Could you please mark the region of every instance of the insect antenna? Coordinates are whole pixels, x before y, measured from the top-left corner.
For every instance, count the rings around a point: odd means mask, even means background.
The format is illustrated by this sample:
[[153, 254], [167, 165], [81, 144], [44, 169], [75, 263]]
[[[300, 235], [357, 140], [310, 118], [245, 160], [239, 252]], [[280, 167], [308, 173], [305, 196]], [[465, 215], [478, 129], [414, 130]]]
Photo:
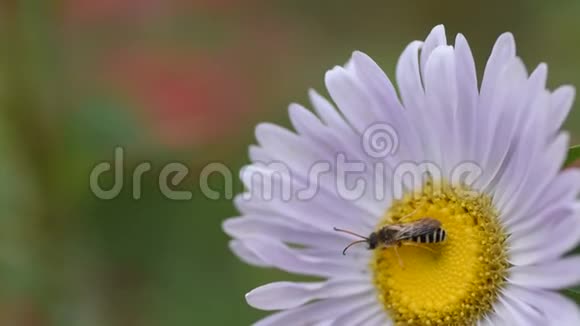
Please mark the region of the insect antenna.
[[341, 229], [334, 227], [334, 230], [338, 232], [341, 232], [349, 234], [363, 239], [364, 240], [358, 240], [351, 243], [349, 245], [345, 247], [343, 251], [343, 255], [346, 255], [346, 251], [352, 246], [359, 243], [368, 242], [369, 240], [370, 239], [366, 237], [353, 232], [348, 230]]
[[345, 247], [343, 251], [343, 255], [346, 255], [346, 251], [352, 246], [359, 243], [367, 242], [367, 240], [358, 240], [356, 241], [355, 241], [351, 243], [347, 246]]

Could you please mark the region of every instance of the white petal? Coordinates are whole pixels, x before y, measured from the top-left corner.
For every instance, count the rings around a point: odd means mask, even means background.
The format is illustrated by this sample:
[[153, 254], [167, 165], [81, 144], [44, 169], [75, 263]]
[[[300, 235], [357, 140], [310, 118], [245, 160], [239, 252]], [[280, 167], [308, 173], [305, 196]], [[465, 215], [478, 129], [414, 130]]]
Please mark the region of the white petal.
[[[335, 193], [334, 183], [323, 180], [313, 184], [315, 191], [311, 197], [300, 198], [301, 192], [313, 186], [296, 177], [296, 173], [284, 171], [285, 165], [280, 168], [272, 169], [273, 165], [263, 166], [255, 164], [243, 168], [240, 174], [242, 181], [249, 191], [247, 195], [241, 197], [237, 204], [243, 206], [259, 207], [259, 211], [268, 213], [272, 215], [287, 216], [300, 222], [314, 227], [325, 232], [335, 227], [348, 228], [359, 233], [370, 233], [376, 224], [377, 215], [362, 209], [368, 208], [381, 209], [373, 206], [365, 207], [347, 199], [343, 199], [340, 195]], [[253, 210], [241, 208], [244, 212]], [[330, 179], [333, 175], [326, 175]]]
[[[579, 219], [573, 205], [568, 204], [567, 206], [556, 206], [543, 212], [527, 217], [513, 226], [508, 228], [510, 248], [513, 252], [530, 251], [536, 250], [542, 247], [546, 247], [545, 243], [538, 241], [538, 239], [544, 239], [554, 236], [553, 231], [560, 223], [564, 222], [568, 226], [574, 224], [574, 220]], [[568, 231], [574, 231], [572, 229]]]
[[515, 57], [516, 51], [515, 42], [512, 33], [503, 33], [497, 40], [493, 47], [492, 52], [487, 62], [485, 69], [480, 92], [480, 110], [488, 110], [490, 106], [493, 92], [495, 91], [498, 80], [506, 64], [510, 62]]
[[[520, 186], [511, 194], [513, 199], [507, 202], [504, 207], [499, 208], [505, 212], [513, 216], [507, 223], [512, 224], [519, 220], [533, 205], [535, 201], [543, 195], [543, 191], [558, 174], [564, 162], [566, 155], [569, 142], [569, 135], [566, 133], [562, 133], [555, 138], [551, 144], [544, 148], [543, 155], [539, 156], [535, 164], [529, 164], [529, 160], [534, 158], [529, 156], [528, 163], [531, 167], [525, 178], [520, 181]], [[541, 138], [536, 141], [542, 142]]]
[[392, 326], [393, 322], [386, 313], [382, 312], [372, 317], [366, 321], [365, 322], [364, 326]]
[[326, 128], [317, 117], [311, 112], [302, 106], [295, 103], [289, 104], [289, 116], [292, 124], [296, 130], [299, 135], [304, 136], [311, 138], [316, 137], [320, 129]]
[[480, 320], [478, 322], [478, 326], [504, 326], [512, 325], [512, 321], [510, 319], [508, 315], [508, 311], [507, 311], [505, 306], [497, 302], [493, 307], [493, 311], [485, 316]]
[[507, 308], [508, 306], [513, 315], [520, 315], [515, 317], [519, 319], [524, 318], [528, 320], [521, 325], [540, 325], [545, 323], [545, 319], [544, 315], [529, 304], [521, 299], [511, 290], [514, 286], [507, 286], [502, 292], [501, 297]]
[[553, 92], [550, 99], [551, 111], [548, 115], [549, 118], [548, 127], [550, 131], [555, 132], [560, 129], [572, 107], [574, 101], [575, 95], [575, 88], [569, 85], [565, 85], [560, 87]]
[[[575, 169], [566, 169], [558, 174], [542, 192], [543, 196], [538, 197], [527, 212], [524, 214], [526, 218], [534, 216], [539, 218], [547, 212], [553, 212], [557, 210], [570, 209], [580, 191], [580, 172]], [[517, 224], [513, 227], [517, 229]]]
[[284, 165], [287, 170], [297, 171], [303, 175], [307, 175], [307, 171], [309, 171], [313, 163], [321, 159], [320, 154], [303, 138], [293, 133], [288, 130], [276, 125], [268, 123], [262, 123], [257, 126], [255, 131], [258, 142], [275, 160]]
[[324, 320], [322, 321], [318, 321], [313, 324], [313, 326], [331, 326], [333, 322], [333, 320]]
[[439, 46], [433, 50], [426, 63], [424, 74], [424, 81], [426, 97], [429, 108], [426, 108], [425, 113], [431, 124], [431, 129], [421, 131], [428, 134], [428, 130], [432, 130], [430, 137], [437, 140], [438, 146], [434, 150], [434, 162], [438, 164], [445, 177], [450, 177], [446, 174], [459, 162], [458, 152], [453, 148], [448, 145], [453, 144], [455, 137], [456, 124], [454, 120], [457, 107], [457, 88], [454, 49], [450, 46]]
[[261, 260], [275, 267], [288, 272], [305, 275], [325, 277], [355, 277], [367, 274], [367, 266], [358, 264], [353, 264], [352, 258], [348, 258], [341, 260], [336, 257], [313, 256], [304, 254], [298, 249], [292, 249], [275, 240], [266, 238], [247, 238], [243, 240], [245, 247]]
[[261, 147], [255, 145], [251, 145], [249, 148], [249, 156], [251, 161], [254, 162], [261, 162], [265, 163], [273, 161], [273, 157], [264, 149]]
[[556, 259], [576, 246], [580, 239], [580, 220], [579, 215], [580, 207], [576, 206], [574, 209], [576, 213], [573, 217], [563, 219], [546, 228], [541, 229], [534, 235], [529, 235], [535, 237], [535, 239], [540, 239], [546, 245], [542, 246], [529, 246], [523, 250], [510, 250], [510, 262], [514, 265], [519, 266], [533, 264]]
[[432, 53], [437, 47], [447, 45], [446, 37], [445, 33], [445, 29], [443, 25], [436, 25], [431, 31], [425, 40], [422, 50], [420, 54], [420, 64], [421, 70], [423, 77], [426, 70], [427, 63]]
[[322, 248], [335, 250], [345, 245], [346, 237], [342, 234], [329, 229], [328, 233], [315, 230], [308, 226], [295, 221], [274, 216], [251, 215], [247, 215], [242, 217], [227, 219], [223, 224], [224, 231], [234, 238], [256, 237], [265, 235], [282, 241], [288, 243]]
[[544, 262], [538, 265], [520, 266], [512, 267], [509, 272], [509, 282], [525, 287], [549, 289], [557, 289], [571, 287], [580, 284], [580, 256], [573, 256], [564, 258], [554, 261]]
[[[274, 161], [259, 165], [264, 171], [268, 170], [282, 174], [293, 181], [301, 181], [305, 183], [312, 169], [316, 162], [324, 162], [325, 157], [323, 152], [319, 151], [307, 138], [301, 137], [287, 130], [276, 125], [264, 123], [257, 126], [256, 131], [256, 138], [269, 157]], [[241, 177], [244, 178], [244, 172], [249, 172], [242, 170]], [[246, 183], [248, 189], [253, 190], [250, 185]], [[266, 187], [271, 184], [265, 184]]]
[[349, 313], [358, 307], [365, 304], [376, 304], [376, 298], [372, 295], [359, 295], [341, 298], [335, 298], [322, 300], [296, 308], [283, 311], [269, 316], [255, 323], [254, 326], [269, 326], [292, 325], [311, 325], [316, 323], [334, 319]]
[[367, 87], [371, 89], [378, 98], [380, 98], [380, 102], [385, 105], [385, 110], [396, 110], [401, 111], [403, 108], [398, 98], [394, 87], [389, 79], [381, 68], [369, 56], [362, 52], [355, 51], [352, 56], [352, 62], [356, 68], [355, 70], [359, 78]]
[[418, 57], [422, 42], [418, 41], [414, 41], [408, 45], [401, 55], [396, 68], [396, 77], [403, 104], [407, 109], [416, 111], [423, 107], [424, 95], [424, 90], [422, 84]]
[[[480, 163], [485, 172], [480, 181], [480, 189], [486, 190], [497, 185], [498, 191], [508, 187], [502, 185], [502, 181], [511, 183], [515, 177], [505, 180], [501, 175], [507, 175], [506, 169], [517, 169], [509, 164], [517, 164], [518, 156], [512, 157], [513, 153], [518, 149], [519, 143], [515, 141], [522, 128], [518, 114], [522, 109], [526, 95], [524, 86], [527, 75], [523, 62], [515, 57], [510, 61], [506, 63], [497, 82], [497, 88], [493, 93], [488, 95], [489, 107], [483, 107], [480, 102], [477, 112], [478, 130], [476, 134], [476, 150], [475, 161]], [[527, 170], [518, 169], [517, 173], [524, 174]]]
[[373, 104], [370, 100], [363, 86], [359, 84], [349, 71], [341, 67], [336, 67], [326, 72], [325, 78], [325, 84], [332, 98], [340, 110], [346, 118], [356, 130], [362, 133], [369, 126], [378, 120], [373, 108]]
[[396, 69], [396, 73], [400, 94], [410, 120], [415, 125], [414, 128], [418, 130], [422, 146], [422, 156], [415, 159], [415, 162], [431, 162], [441, 155], [439, 140], [436, 133], [438, 129], [433, 127], [430, 115], [426, 114], [427, 108], [424, 89], [419, 66], [419, 51], [423, 43], [415, 41], [408, 45], [400, 57]]
[[454, 146], [459, 149], [463, 155], [463, 160], [468, 161], [474, 160], [476, 123], [476, 110], [478, 98], [478, 85], [475, 64], [471, 51], [466, 39], [462, 34], [458, 34], [455, 41], [455, 59], [458, 103], [457, 104], [457, 121], [459, 121], [457, 135]]
[[314, 109], [321, 119], [327, 125], [332, 128], [334, 128], [343, 132], [352, 132], [351, 128], [332, 104], [326, 99], [313, 89], [310, 89], [308, 93], [309, 97]]
[[[333, 164], [336, 160], [337, 153], [344, 153], [351, 160], [355, 160], [364, 162], [368, 157], [363, 151], [360, 145], [360, 136], [350, 132], [339, 131], [325, 126], [310, 111], [298, 104], [291, 104], [289, 108], [289, 112], [292, 123], [301, 137], [307, 140], [303, 145], [317, 149], [321, 162], [329, 163]], [[311, 162], [310, 170], [312, 170], [314, 165], [320, 162]]]
[[384, 308], [377, 304], [375, 305], [368, 305], [362, 306], [356, 309], [348, 314], [346, 314], [339, 318], [335, 320], [332, 326], [357, 326], [368, 325], [369, 321], [377, 316], [383, 317], [385, 314]]
[[229, 243], [229, 247], [232, 252], [238, 256], [241, 260], [250, 265], [261, 267], [271, 267], [272, 265], [262, 260], [244, 245], [243, 241], [237, 240], [231, 240]]
[[360, 279], [338, 279], [325, 282], [311, 283], [277, 282], [268, 284], [257, 288], [246, 294], [246, 299], [249, 305], [258, 309], [267, 310], [278, 310], [294, 308], [315, 300], [344, 297], [366, 292], [370, 293], [373, 289], [372, 284], [370, 280]]
[[493, 310], [496, 316], [497, 317], [491, 319], [500, 319], [505, 321], [501, 323], [496, 323], [492, 325], [519, 325], [523, 326], [532, 325], [539, 325], [539, 321], [543, 321], [541, 316], [539, 314], [535, 316], [533, 315], [527, 315], [525, 310], [521, 310], [525, 306], [520, 306], [513, 304], [513, 302], [503, 297], [499, 297], [497, 302], [493, 305]]
[[402, 155], [404, 159], [409, 156], [419, 159], [422, 151], [421, 139], [416, 128], [409, 119], [397, 96], [395, 89], [389, 79], [384, 72], [370, 57], [363, 53], [357, 51], [353, 53], [351, 61], [354, 65], [356, 73], [360, 81], [366, 85], [370, 93], [381, 110], [380, 121], [385, 122], [396, 128], [401, 145], [399, 147], [399, 152], [405, 152]]
[[[308, 189], [318, 191], [311, 196], [316, 195], [318, 202], [324, 197], [336, 201], [346, 196], [341, 187], [337, 185], [337, 180], [347, 179], [347, 182], [357, 182], [364, 181], [367, 190], [357, 199], [348, 198], [351, 212], [347, 213], [343, 207], [342, 211], [354, 217], [359, 216], [365, 217], [372, 216], [368, 223], [374, 226], [376, 222], [376, 216], [382, 215], [387, 205], [376, 199], [375, 192], [371, 190], [375, 180], [373, 173], [375, 172], [374, 165], [362, 148], [360, 136], [330, 129], [323, 125], [311, 114], [306, 109], [294, 103], [290, 108], [291, 118], [293, 122], [303, 135], [299, 136], [281, 128], [267, 124], [258, 125], [256, 133], [268, 156], [273, 159], [264, 166], [282, 165], [278, 172], [288, 174], [291, 179], [292, 189], [299, 192]], [[344, 175], [339, 174], [342, 168], [346, 168], [346, 164], [354, 164], [362, 165], [363, 169]], [[339, 154], [344, 156], [348, 163], [340, 166], [337, 158]], [[390, 171], [390, 165], [385, 165], [386, 172]], [[351, 210], [358, 208], [357, 212]], [[332, 209], [332, 204], [327, 206]], [[310, 197], [306, 200], [314, 199]]]
[[[512, 239], [516, 240], [522, 237], [529, 235], [529, 231], [536, 230], [541, 227], [545, 227], [547, 222], [551, 222], [557, 220], [563, 216], [570, 215], [570, 212], [573, 211], [573, 205], [570, 206], [571, 200], [562, 200], [557, 202], [553, 202], [549, 204], [537, 207], [537, 210], [531, 211], [521, 220], [508, 228], [508, 233], [510, 233]], [[550, 190], [548, 189], [546, 193]]]
[[559, 294], [550, 291], [538, 290], [533, 290], [516, 286], [512, 286], [509, 291], [513, 294], [512, 295], [529, 305], [536, 310], [539, 311], [546, 321], [543, 325], [549, 326], [576, 325], [580, 325], [580, 312], [579, 308], [575, 303]]

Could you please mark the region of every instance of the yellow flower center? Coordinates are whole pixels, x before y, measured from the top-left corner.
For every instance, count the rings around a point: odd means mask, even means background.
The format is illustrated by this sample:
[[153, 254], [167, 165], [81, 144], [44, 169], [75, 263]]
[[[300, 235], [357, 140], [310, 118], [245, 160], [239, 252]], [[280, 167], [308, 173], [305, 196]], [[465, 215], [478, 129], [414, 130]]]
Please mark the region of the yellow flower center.
[[435, 187], [429, 181], [420, 191], [408, 195], [401, 200], [394, 202], [379, 225], [378, 229], [396, 223], [407, 223], [426, 217], [430, 217], [439, 220], [447, 235], [446, 241], [439, 243], [421, 243], [424, 248], [402, 244], [397, 248], [402, 264], [399, 261], [394, 248], [377, 248], [372, 263], [374, 278], [380, 299], [387, 311], [398, 325], [471, 325], [489, 312], [501, 288], [506, 276], [508, 265], [506, 250], [506, 235], [498, 220], [498, 213], [493, 207], [490, 197], [469, 190], [464, 187], [453, 187], [446, 185]]

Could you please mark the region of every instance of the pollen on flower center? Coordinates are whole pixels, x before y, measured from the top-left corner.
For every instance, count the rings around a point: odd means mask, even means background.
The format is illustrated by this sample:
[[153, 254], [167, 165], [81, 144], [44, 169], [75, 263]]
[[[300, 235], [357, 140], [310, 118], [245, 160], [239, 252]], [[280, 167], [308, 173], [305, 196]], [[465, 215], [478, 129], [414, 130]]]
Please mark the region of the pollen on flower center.
[[[434, 244], [422, 244], [433, 251], [418, 247], [404, 245], [397, 248], [404, 266], [400, 264], [393, 248], [377, 248], [372, 263], [372, 268], [380, 299], [387, 311], [398, 325], [470, 325], [489, 312], [504, 282], [508, 266], [506, 251], [506, 235], [498, 220], [498, 214], [487, 195], [471, 192], [462, 187], [440, 186], [434, 187], [432, 182], [428, 182], [421, 191], [410, 194], [392, 205], [378, 227], [396, 223], [405, 223], [425, 217], [431, 217], [439, 220], [447, 234], [446, 242]], [[403, 220], [399, 220], [412, 212], [416, 212]]]

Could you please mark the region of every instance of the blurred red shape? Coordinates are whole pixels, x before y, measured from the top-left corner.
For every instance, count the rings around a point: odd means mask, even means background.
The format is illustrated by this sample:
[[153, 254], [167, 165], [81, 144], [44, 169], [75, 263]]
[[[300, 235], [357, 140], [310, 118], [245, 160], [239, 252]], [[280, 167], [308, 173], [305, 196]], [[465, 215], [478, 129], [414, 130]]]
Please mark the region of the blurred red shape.
[[251, 84], [236, 66], [230, 57], [224, 57], [157, 50], [146, 50], [140, 49], [133, 51], [123, 51], [107, 63], [105, 68], [107, 79], [123, 96], [127, 97], [140, 114], [156, 133], [162, 143], [179, 146], [195, 143], [216, 141], [238, 127], [240, 118], [249, 110], [252, 97]]
[[50, 324], [49, 319], [44, 309], [34, 302], [23, 299], [17, 299], [10, 302], [4, 301], [0, 302], [0, 325], [34, 326], [46, 326]]
[[207, 10], [215, 12], [221, 12], [237, 8], [243, 5], [248, 5], [248, 1], [243, 2], [238, 0], [97, 0], [62, 0], [61, 13], [65, 22], [74, 24], [85, 23], [97, 23], [103, 20], [119, 19], [123, 20], [128, 19], [137, 19], [141, 17], [149, 17], [159, 15], [179, 13], [184, 10]]

